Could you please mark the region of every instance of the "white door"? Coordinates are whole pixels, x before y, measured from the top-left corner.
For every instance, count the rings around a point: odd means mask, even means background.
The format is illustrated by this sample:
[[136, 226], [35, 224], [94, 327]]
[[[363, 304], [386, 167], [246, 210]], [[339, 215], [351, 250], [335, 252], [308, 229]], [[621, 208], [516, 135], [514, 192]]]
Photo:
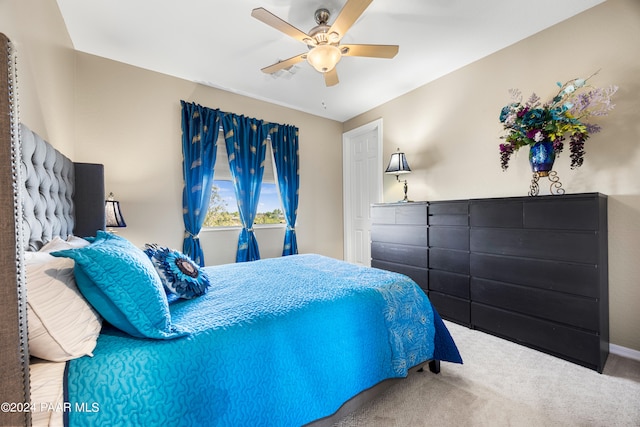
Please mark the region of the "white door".
[[370, 266], [370, 229], [371, 225], [370, 210], [371, 204], [382, 201], [382, 120], [380, 119], [343, 134], [343, 178], [344, 208], [344, 233], [345, 237], [344, 252], [344, 257], [346, 261], [361, 265]]

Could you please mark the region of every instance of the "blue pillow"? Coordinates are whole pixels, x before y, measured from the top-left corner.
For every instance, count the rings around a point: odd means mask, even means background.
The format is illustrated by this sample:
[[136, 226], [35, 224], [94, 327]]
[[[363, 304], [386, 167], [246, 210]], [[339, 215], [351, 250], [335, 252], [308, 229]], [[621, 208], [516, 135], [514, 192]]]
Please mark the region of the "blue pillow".
[[90, 245], [82, 248], [51, 252], [53, 256], [72, 258], [75, 262], [74, 271], [78, 288], [95, 309], [112, 325], [133, 336], [160, 339], [170, 339], [188, 334], [172, 325], [167, 299], [160, 279], [152, 263], [144, 252], [122, 237], [99, 230]]
[[181, 252], [164, 247], [160, 247], [155, 244], [146, 244], [144, 252], [148, 255], [156, 269], [166, 290], [172, 294], [185, 299], [192, 299], [205, 294], [210, 285], [209, 279], [206, 273], [189, 257]]

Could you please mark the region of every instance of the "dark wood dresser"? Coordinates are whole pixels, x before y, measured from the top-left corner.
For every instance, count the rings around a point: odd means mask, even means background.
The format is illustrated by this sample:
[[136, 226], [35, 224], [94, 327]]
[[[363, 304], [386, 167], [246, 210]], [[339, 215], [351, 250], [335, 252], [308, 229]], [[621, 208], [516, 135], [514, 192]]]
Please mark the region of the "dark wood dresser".
[[371, 264], [375, 267], [404, 274], [412, 278], [424, 291], [428, 293], [428, 253], [427, 240], [428, 236], [427, 217], [427, 202], [412, 202], [410, 203], [377, 204], [372, 207], [371, 250], [372, 259]]
[[372, 266], [407, 274], [425, 289], [434, 305], [443, 318], [508, 339], [602, 372], [609, 350], [607, 211], [607, 197], [597, 193], [556, 196], [521, 197], [372, 205]]

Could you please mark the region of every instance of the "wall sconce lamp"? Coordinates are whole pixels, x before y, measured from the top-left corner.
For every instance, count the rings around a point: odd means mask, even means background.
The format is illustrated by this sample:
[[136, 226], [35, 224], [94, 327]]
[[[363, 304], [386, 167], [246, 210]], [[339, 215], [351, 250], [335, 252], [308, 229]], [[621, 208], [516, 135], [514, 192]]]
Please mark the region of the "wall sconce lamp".
[[106, 225], [109, 232], [114, 232], [113, 228], [118, 228], [127, 227], [120, 209], [119, 201], [115, 200], [112, 192], [110, 192], [105, 203]]
[[[398, 151], [392, 154], [388, 165], [385, 171], [386, 174], [391, 174], [395, 175], [398, 182], [402, 181], [398, 178], [400, 174], [407, 174], [411, 172], [411, 170], [407, 162], [406, 158], [405, 153], [399, 151], [398, 147]], [[404, 199], [399, 202], [412, 202], [408, 199], [407, 194], [408, 188], [407, 181], [405, 178], [404, 183]]]

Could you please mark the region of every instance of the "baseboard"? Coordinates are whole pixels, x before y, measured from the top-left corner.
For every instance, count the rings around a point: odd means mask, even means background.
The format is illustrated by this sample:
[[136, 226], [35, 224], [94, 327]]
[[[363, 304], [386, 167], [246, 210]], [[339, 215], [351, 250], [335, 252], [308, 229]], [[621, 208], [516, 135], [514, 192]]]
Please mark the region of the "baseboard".
[[640, 361], [640, 351], [613, 344], [609, 344], [609, 349], [610, 353], [623, 357], [635, 360]]

